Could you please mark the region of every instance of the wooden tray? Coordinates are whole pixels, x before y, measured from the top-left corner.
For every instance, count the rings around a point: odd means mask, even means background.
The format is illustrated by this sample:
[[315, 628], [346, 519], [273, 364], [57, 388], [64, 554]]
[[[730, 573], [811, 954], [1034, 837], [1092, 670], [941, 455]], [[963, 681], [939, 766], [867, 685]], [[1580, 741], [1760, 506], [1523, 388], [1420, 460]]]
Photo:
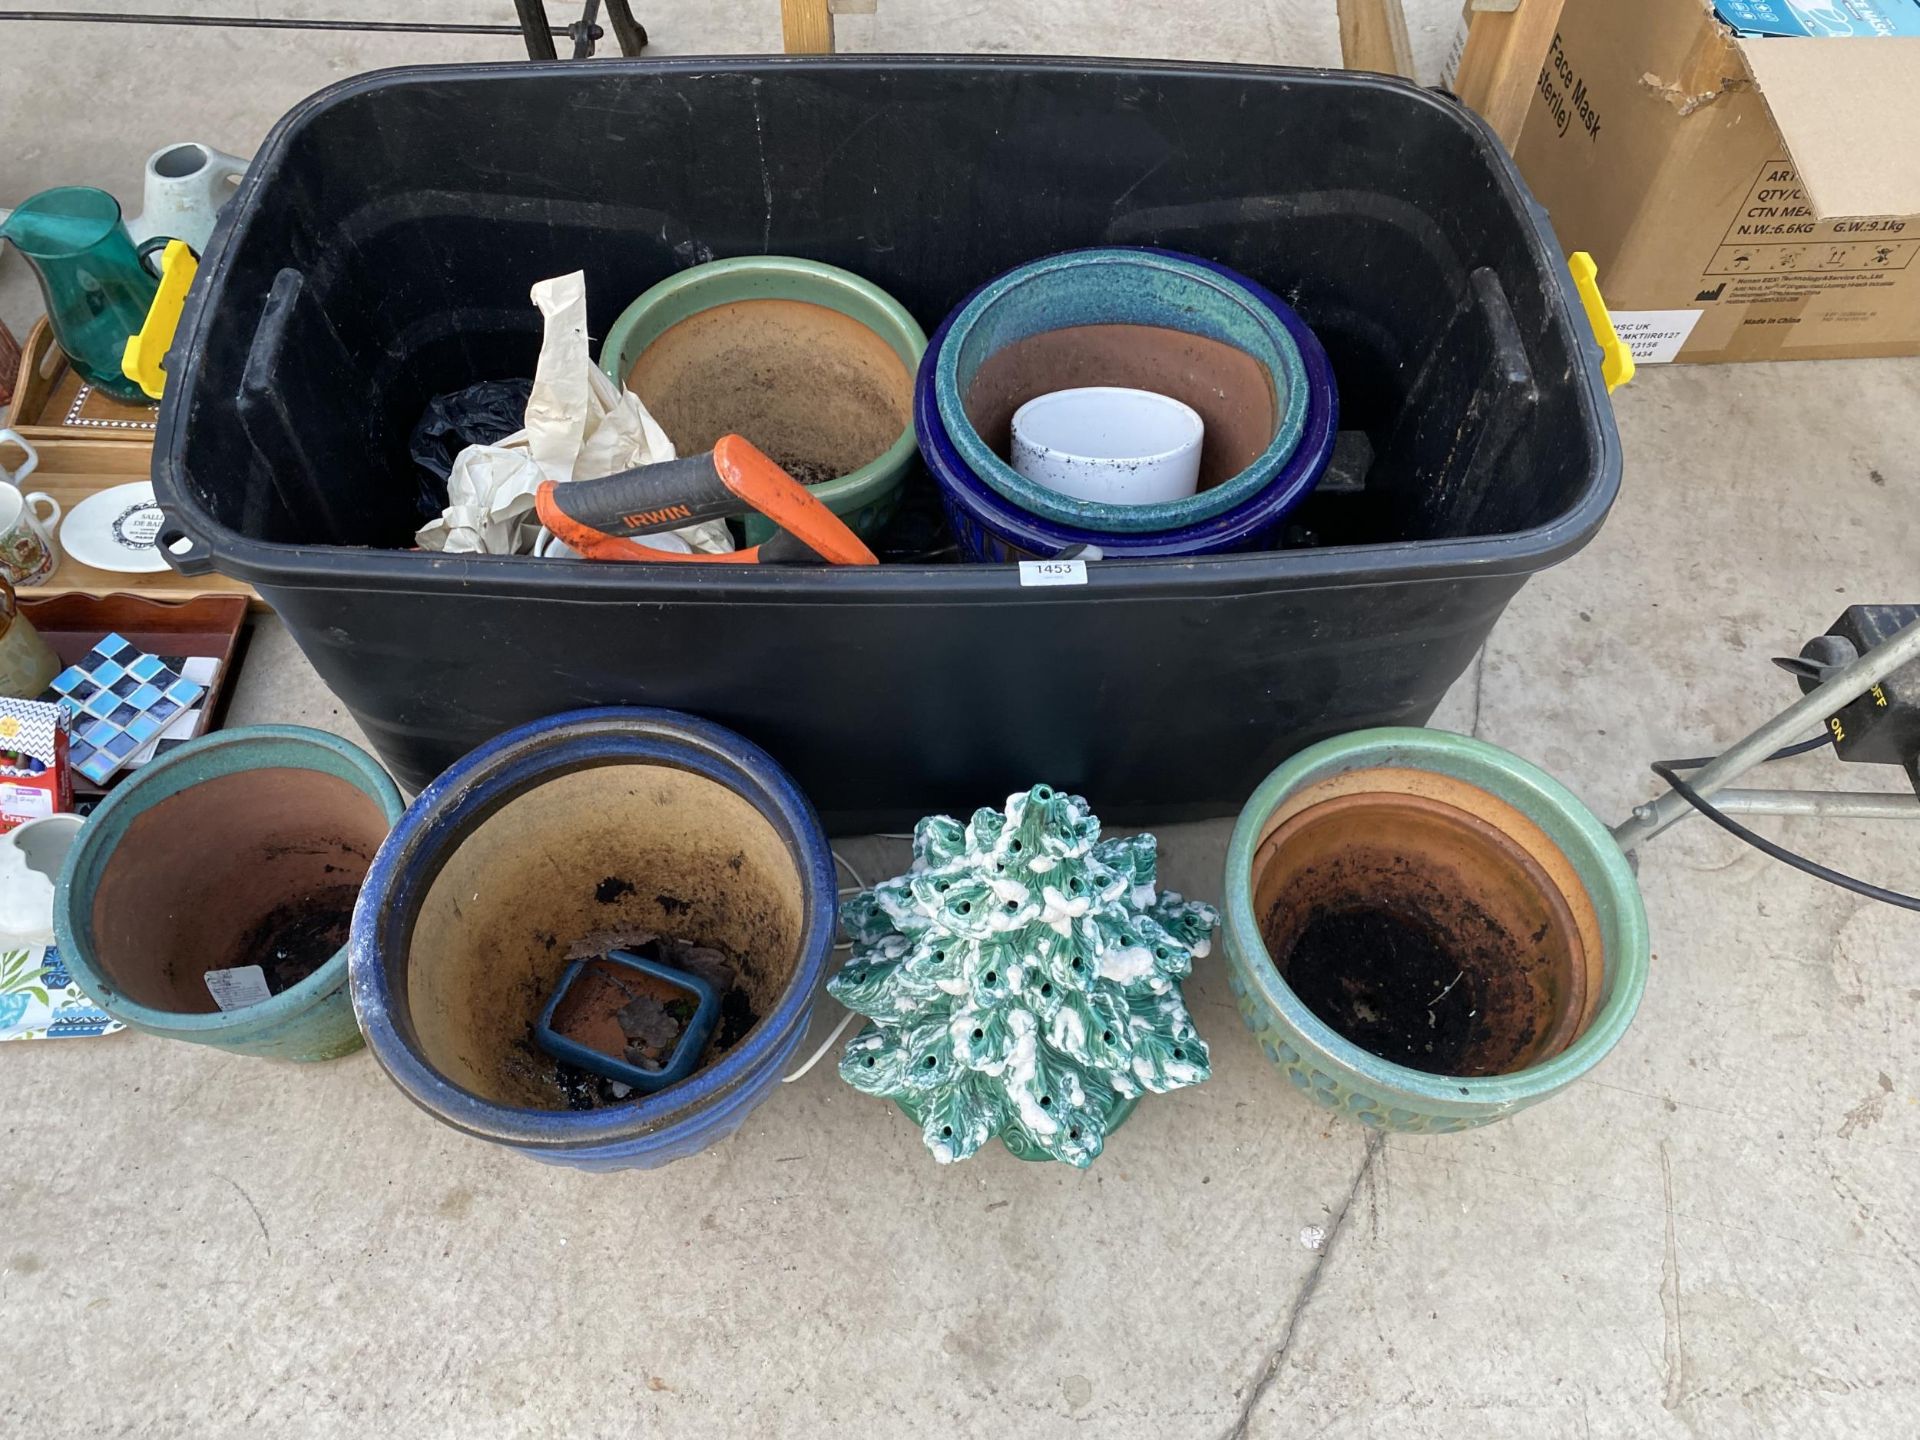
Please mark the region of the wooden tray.
[[[95, 492], [149, 475], [158, 406], [129, 406], [92, 392], [69, 366], [44, 317], [36, 323], [23, 348], [19, 377], [5, 423], [33, 444], [41, 460], [24, 488], [49, 493], [67, 511]], [[178, 600], [209, 595], [245, 597], [256, 609], [267, 609], [250, 586], [217, 574], [187, 578], [170, 570], [145, 574], [104, 571], [83, 565], [62, 551], [59, 566], [45, 584], [21, 591], [23, 598], [122, 591]]]
[[[74, 593], [47, 598], [23, 591], [19, 607], [64, 664], [76, 663], [107, 633], [118, 633], [142, 651], [165, 657], [211, 656], [220, 662], [200, 708], [202, 719], [195, 735], [220, 727], [243, 649], [248, 605], [245, 596], [230, 595], [168, 601], [127, 593], [97, 595]], [[105, 791], [75, 772], [73, 783], [76, 796], [99, 796]], [[109, 789], [128, 773], [123, 771], [109, 782]]]
[[9, 402], [12, 396], [21, 362], [21, 348], [3, 321], [0, 321], [0, 403]]
[[22, 349], [19, 371], [5, 424], [30, 440], [42, 458], [34, 479], [41, 482], [53, 472], [83, 472], [124, 476], [148, 474], [157, 424], [158, 404], [130, 405], [99, 394], [83, 381], [54, 342], [47, 320], [43, 316], [29, 333]]
[[[189, 599], [200, 596], [238, 596], [262, 611], [267, 608], [248, 584], [215, 573], [194, 577], [183, 576], [171, 570], [135, 574], [101, 570], [81, 564], [62, 549], [58, 566], [45, 584], [19, 589], [23, 599], [75, 594], [98, 595], [116, 591], [149, 595], [156, 599]], [[49, 470], [44, 457], [52, 447], [44, 447], [42, 465], [29, 477], [26, 489], [50, 494], [62, 507], [64, 516], [80, 501], [101, 490], [129, 482], [146, 474], [147, 449], [138, 449], [139, 469], [131, 473]], [[137, 448], [121, 442], [105, 442], [131, 452]]]

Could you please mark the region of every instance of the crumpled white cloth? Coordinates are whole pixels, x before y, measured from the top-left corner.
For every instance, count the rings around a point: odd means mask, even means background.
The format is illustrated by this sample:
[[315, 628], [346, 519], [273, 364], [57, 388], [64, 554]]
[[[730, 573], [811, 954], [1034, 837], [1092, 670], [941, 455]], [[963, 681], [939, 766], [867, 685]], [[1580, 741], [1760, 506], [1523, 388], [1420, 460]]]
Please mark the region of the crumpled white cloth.
[[[590, 360], [584, 271], [537, 282], [530, 296], [545, 318], [543, 340], [522, 430], [491, 445], [469, 445], [455, 457], [448, 482], [449, 503], [440, 517], [420, 528], [415, 537], [420, 547], [451, 553], [528, 554], [544, 551], [549, 538], [535, 515], [535, 495], [543, 479], [566, 483], [676, 458], [673, 444], [636, 395], [611, 381]], [[736, 546], [724, 522], [710, 521], [673, 531], [693, 550], [723, 554]]]

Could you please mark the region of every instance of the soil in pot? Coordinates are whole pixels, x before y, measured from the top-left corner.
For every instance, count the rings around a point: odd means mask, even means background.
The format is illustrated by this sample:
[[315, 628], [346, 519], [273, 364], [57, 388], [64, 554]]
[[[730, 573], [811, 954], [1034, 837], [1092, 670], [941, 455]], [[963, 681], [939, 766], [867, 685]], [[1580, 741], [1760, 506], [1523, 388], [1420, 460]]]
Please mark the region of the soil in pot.
[[1181, 400], [1200, 414], [1206, 426], [1198, 484], [1201, 491], [1233, 478], [1253, 463], [1272, 442], [1278, 423], [1270, 372], [1264, 364], [1242, 350], [1214, 339], [1164, 327], [1127, 324], [1067, 326], [1027, 337], [989, 356], [978, 369], [965, 397], [966, 414], [983, 441], [1003, 459], [1010, 457], [1011, 417], [1029, 399], [1059, 390], [1091, 386], [1116, 386], [1148, 390]]
[[1527, 850], [1482, 818], [1435, 800], [1408, 795], [1354, 794], [1308, 806], [1277, 829], [1256, 854], [1254, 896], [1264, 944], [1286, 983], [1310, 1011], [1345, 1039], [1382, 1059], [1434, 1074], [1477, 1076], [1511, 1073], [1548, 1059], [1572, 1042], [1590, 1012], [1589, 992], [1596, 985], [1569, 902]]
[[862, 323], [829, 307], [802, 301], [769, 299], [739, 301], [713, 307], [676, 323], [648, 345], [634, 363], [625, 382], [650, 410], [683, 456], [704, 452], [728, 432], [745, 436], [803, 484], [816, 484], [844, 476], [879, 458], [899, 440], [911, 421], [912, 373], [888, 343]]
[[663, 764], [621, 762], [575, 771], [539, 783], [501, 804], [458, 843], [429, 885], [413, 924], [406, 969], [408, 1012], [423, 1056], [449, 1080], [492, 1102], [550, 1110], [585, 1109], [644, 1098], [548, 1056], [533, 1041], [534, 1026], [569, 962], [652, 944], [666, 963], [700, 972], [723, 992], [721, 1017], [694, 1074], [719, 1062], [777, 1003], [792, 977], [804, 928], [804, 885], [779, 833], [748, 801], [714, 780]]
[[353, 911], [360, 888], [356, 882], [322, 887], [276, 907], [239, 943], [228, 968], [254, 964], [261, 966], [269, 990], [276, 995], [307, 978], [348, 942]]
[[1432, 1073], [1458, 1075], [1470, 1046], [1486, 1041], [1477, 966], [1472, 977], [1464, 960], [1456, 959], [1448, 938], [1435, 934], [1428, 925], [1381, 907], [1314, 910], [1281, 969], [1289, 984], [1311, 1011], [1340, 1035], [1383, 1059]]
[[278, 767], [215, 777], [165, 799], [136, 818], [115, 848], [96, 889], [92, 913], [96, 965], [127, 999], [165, 1012], [213, 1013], [217, 1008], [204, 978], [207, 971], [259, 964], [274, 994], [302, 982], [344, 946], [358, 889], [389, 826], [380, 806], [352, 783], [318, 771]]

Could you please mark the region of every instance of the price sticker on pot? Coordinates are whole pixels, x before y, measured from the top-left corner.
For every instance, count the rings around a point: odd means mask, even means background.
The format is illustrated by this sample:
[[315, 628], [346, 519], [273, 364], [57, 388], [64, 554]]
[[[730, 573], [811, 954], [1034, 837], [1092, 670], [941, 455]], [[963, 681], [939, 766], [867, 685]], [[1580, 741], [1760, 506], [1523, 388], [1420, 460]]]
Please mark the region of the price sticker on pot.
[[1030, 560], [1019, 562], [1021, 587], [1042, 586], [1083, 585], [1087, 583], [1088, 573], [1085, 559]]
[[214, 1001], [222, 1013], [240, 1010], [272, 999], [261, 965], [248, 965], [229, 969], [207, 971], [204, 978]]

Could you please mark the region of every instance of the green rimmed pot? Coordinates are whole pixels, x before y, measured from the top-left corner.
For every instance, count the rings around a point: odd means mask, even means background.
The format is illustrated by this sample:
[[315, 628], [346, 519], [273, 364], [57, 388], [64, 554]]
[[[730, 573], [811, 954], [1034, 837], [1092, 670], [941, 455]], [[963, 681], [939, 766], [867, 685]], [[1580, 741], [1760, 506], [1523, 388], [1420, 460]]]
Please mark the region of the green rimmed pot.
[[[393, 782], [366, 752], [334, 735], [302, 726], [237, 727], [195, 740], [138, 769], [112, 792], [80, 831], [59, 879], [54, 912], [59, 949], [83, 991], [114, 1019], [150, 1034], [268, 1058], [315, 1062], [346, 1054], [362, 1044], [347, 992], [347, 922], [372, 859], [405, 807]], [[222, 1012], [208, 987], [207, 972], [257, 964], [285, 986], [258, 1003]], [[303, 978], [294, 978], [337, 934], [339, 943]]]
[[[1645, 989], [1649, 954], [1645, 910], [1625, 857], [1602, 824], [1570, 791], [1535, 766], [1493, 745], [1439, 730], [1391, 728], [1358, 732], [1308, 748], [1273, 772], [1242, 809], [1228, 852], [1223, 926], [1232, 988], [1245, 1022], [1293, 1085], [1312, 1099], [1376, 1129], [1446, 1133], [1492, 1122], [1556, 1093], [1597, 1066], [1625, 1033]], [[1418, 995], [1412, 1027], [1395, 1028], [1395, 995]], [[1347, 1036], [1367, 1034], [1372, 1049]]]
[[[1047, 256], [1000, 275], [977, 289], [944, 325], [921, 383], [950, 443], [971, 473], [1004, 500], [1041, 520], [1100, 533], [1149, 534], [1194, 526], [1256, 501], [1282, 476], [1302, 439], [1311, 407], [1310, 382], [1291, 308], [1234, 271], [1194, 256], [1149, 248], [1101, 247]], [[1187, 498], [1142, 504], [1105, 503], [1062, 494], [1024, 477], [1005, 458], [1011, 417], [1021, 404], [1042, 394], [1090, 385], [1114, 385], [1170, 395], [1201, 414], [1205, 425], [1199, 491]], [[1288, 488], [1295, 502], [1318, 480], [1319, 467]]]
[[[741, 433], [804, 482], [823, 503], [864, 538], [876, 532], [895, 511], [903, 478], [916, 453], [911, 420], [914, 376], [927, 344], [925, 333], [903, 306], [875, 285], [843, 269], [793, 256], [748, 256], [700, 264], [660, 282], [636, 299], [612, 326], [602, 348], [602, 370], [639, 396], [683, 455], [703, 452], [725, 433]], [[742, 516], [747, 544], [759, 544], [773, 533], [770, 521]]]

